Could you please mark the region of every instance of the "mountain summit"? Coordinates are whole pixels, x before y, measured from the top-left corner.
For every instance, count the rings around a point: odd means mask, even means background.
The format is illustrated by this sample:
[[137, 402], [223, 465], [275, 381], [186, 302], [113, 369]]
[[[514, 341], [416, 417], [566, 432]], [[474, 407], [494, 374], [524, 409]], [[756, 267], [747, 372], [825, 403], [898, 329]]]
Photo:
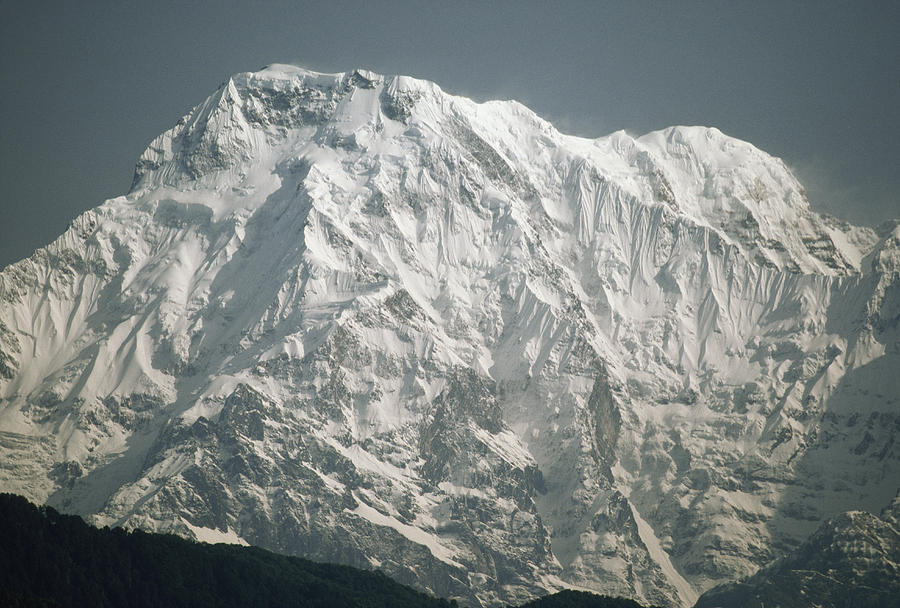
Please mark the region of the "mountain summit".
[[357, 71], [331, 75], [275, 64], [258, 72], [237, 74], [152, 143], [137, 163], [132, 191], [81, 215], [56, 242], [0, 272], [0, 488], [106, 524], [172, 532], [202, 540], [247, 543], [290, 554], [372, 568], [439, 595], [490, 605], [516, 603], [560, 588], [581, 588], [668, 606], [690, 606], [708, 587], [747, 576], [804, 542], [823, 520], [849, 510], [882, 511], [900, 489], [900, 227], [857, 228], [811, 211], [803, 189], [780, 160], [709, 127], [676, 127], [634, 138], [623, 132], [593, 140], [564, 135], [516, 101], [475, 103], [422, 80]]

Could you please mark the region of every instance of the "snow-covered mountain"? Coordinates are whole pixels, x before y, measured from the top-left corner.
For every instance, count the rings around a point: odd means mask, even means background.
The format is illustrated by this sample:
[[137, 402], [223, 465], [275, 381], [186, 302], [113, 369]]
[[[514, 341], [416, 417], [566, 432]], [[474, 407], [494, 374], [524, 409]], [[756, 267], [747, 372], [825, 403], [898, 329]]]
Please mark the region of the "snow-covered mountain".
[[424, 81], [365, 72], [326, 74], [279, 65], [235, 76], [150, 145], [137, 164], [132, 191], [80, 216], [58, 240], [0, 274], [0, 487], [105, 524], [135, 526], [381, 569], [405, 583], [485, 605], [513, 602], [568, 586], [673, 606], [689, 606], [709, 587], [746, 576], [801, 544], [824, 519], [855, 508], [879, 513], [897, 495], [900, 480], [900, 225], [861, 229], [812, 212], [803, 189], [781, 161], [711, 128], [676, 127], [635, 138], [623, 132], [593, 140], [565, 135], [515, 101], [472, 102]]

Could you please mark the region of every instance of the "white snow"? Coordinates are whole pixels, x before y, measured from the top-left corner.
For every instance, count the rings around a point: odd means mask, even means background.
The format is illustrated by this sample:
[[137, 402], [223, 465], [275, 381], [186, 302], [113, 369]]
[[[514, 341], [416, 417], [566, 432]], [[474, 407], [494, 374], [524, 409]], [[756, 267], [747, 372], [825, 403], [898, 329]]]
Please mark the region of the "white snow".
[[631, 510], [636, 522], [641, 539], [647, 547], [651, 556], [661, 568], [671, 584], [677, 589], [683, 606], [693, 606], [699, 596], [692, 586], [678, 571], [672, 563], [668, 555], [662, 548], [652, 528], [640, 515], [632, 503]]
[[354, 495], [358, 502], [357, 508], [347, 511], [360, 516], [377, 525], [389, 527], [395, 530], [413, 542], [425, 546], [432, 554], [436, 558], [454, 567], [461, 568], [465, 567], [453, 560], [454, 552], [439, 542], [438, 537], [419, 528], [405, 524], [392, 517], [382, 514]]
[[198, 541], [213, 544], [233, 544], [245, 546], [249, 546], [249, 544], [232, 530], [230, 529], [224, 532], [220, 530], [202, 527], [193, 525], [188, 522], [183, 520], [182, 522], [193, 534]]

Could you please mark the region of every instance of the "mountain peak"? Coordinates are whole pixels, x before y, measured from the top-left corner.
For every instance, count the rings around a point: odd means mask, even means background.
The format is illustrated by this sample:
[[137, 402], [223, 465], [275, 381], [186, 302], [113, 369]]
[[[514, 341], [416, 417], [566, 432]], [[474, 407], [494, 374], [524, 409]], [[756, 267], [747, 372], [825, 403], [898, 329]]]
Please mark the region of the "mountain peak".
[[[134, 185], [176, 184], [205, 179], [222, 180], [221, 169], [234, 172], [233, 182], [252, 165], [299, 140], [333, 146], [322, 139], [327, 133], [346, 150], [354, 146], [370, 154], [377, 140], [382, 150], [408, 140], [411, 133], [428, 134], [417, 141], [426, 147], [465, 138], [462, 154], [474, 144], [479, 152], [492, 157], [489, 163], [511, 176], [546, 171], [547, 167], [533, 167], [532, 150], [563, 146], [597, 167], [625, 162], [637, 189], [632, 192], [640, 198], [665, 202], [674, 212], [713, 232], [757, 262], [802, 273], [843, 273], [860, 270], [860, 261], [869, 251], [854, 244], [872, 242], [872, 238], [842, 238], [811, 211], [804, 190], [783, 163], [743, 141], [729, 137], [713, 127], [676, 126], [635, 138], [623, 132], [594, 140], [565, 136], [515, 101], [478, 103], [444, 93], [433, 83], [402, 76], [384, 77], [364, 69], [329, 75], [290, 65], [274, 64], [259, 71], [234, 75], [218, 93], [186, 115], [174, 128], [153, 141], [136, 166]], [[383, 128], [389, 123], [401, 123], [409, 128]], [[308, 129], [314, 129], [317, 136], [305, 140]]]
[[436, 593], [492, 606], [513, 603], [562, 587], [579, 587], [677, 607], [714, 584], [748, 575], [812, 532], [817, 521], [850, 509], [881, 510], [900, 486], [894, 396], [898, 394], [897, 233], [858, 228], [817, 215], [784, 162], [710, 127], [674, 127], [635, 138], [623, 131], [592, 140], [563, 134], [516, 101], [473, 102], [422, 80], [358, 70], [333, 74], [275, 65], [235, 76], [150, 144], [137, 164], [133, 190], [80, 217], [58, 241], [0, 273], [0, 487], [89, 516], [97, 523], [137, 526], [202, 538], [228, 538], [315, 558], [378, 568]]

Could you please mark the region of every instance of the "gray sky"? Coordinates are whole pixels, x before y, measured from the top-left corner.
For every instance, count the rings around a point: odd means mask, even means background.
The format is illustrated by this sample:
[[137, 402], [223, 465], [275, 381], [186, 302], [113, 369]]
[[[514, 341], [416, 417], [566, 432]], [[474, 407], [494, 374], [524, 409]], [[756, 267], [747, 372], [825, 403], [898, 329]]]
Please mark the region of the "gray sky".
[[343, 71], [362, 66], [386, 74], [402, 73], [435, 81], [446, 90], [478, 99], [513, 98], [523, 102], [565, 132], [595, 137], [623, 128], [637, 134], [675, 124], [710, 124], [784, 159], [807, 188], [813, 207], [855, 222], [873, 224], [900, 215], [900, 4], [896, 0], [872, 3], [698, 2], [381, 2], [291, 1], [206, 3], [162, 0], [63, 2], [0, 0], [0, 267], [26, 256], [58, 235], [77, 214], [127, 190], [137, 158], [152, 138], [171, 126], [231, 74], [281, 61], [323, 71]]

